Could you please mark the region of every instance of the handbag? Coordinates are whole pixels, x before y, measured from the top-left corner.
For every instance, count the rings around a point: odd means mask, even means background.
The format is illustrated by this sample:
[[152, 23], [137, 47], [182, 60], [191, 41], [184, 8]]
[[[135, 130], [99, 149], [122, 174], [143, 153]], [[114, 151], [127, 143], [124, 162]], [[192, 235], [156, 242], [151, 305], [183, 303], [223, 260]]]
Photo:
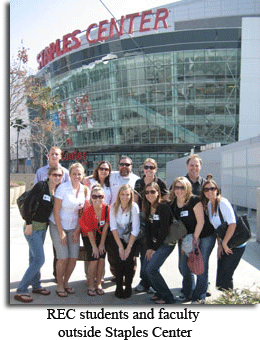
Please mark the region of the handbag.
[[184, 224], [181, 220], [177, 220], [174, 216], [173, 219], [173, 220], [169, 227], [169, 232], [164, 241], [164, 244], [172, 245], [176, 243], [176, 241], [177, 241], [184, 238], [187, 234], [187, 230]]
[[187, 264], [190, 270], [196, 275], [200, 275], [204, 273], [204, 264], [202, 255], [198, 245], [198, 242], [193, 240], [193, 249], [191, 253], [189, 253]]
[[132, 228], [132, 211], [130, 211], [129, 222], [126, 229], [124, 231], [121, 238], [122, 238], [125, 243], [128, 244], [128, 243], [130, 239]]
[[[228, 242], [227, 244], [229, 248], [234, 248], [239, 246], [243, 244], [248, 241], [251, 237], [251, 232], [249, 223], [247, 217], [247, 215], [238, 216], [234, 210], [236, 218], [236, 228], [231, 238]], [[216, 229], [216, 232], [219, 238], [222, 240], [224, 239], [228, 226], [228, 223], [224, 221], [224, 220], [223, 216], [219, 207], [218, 208], [219, 216], [221, 221], [221, 225]]]

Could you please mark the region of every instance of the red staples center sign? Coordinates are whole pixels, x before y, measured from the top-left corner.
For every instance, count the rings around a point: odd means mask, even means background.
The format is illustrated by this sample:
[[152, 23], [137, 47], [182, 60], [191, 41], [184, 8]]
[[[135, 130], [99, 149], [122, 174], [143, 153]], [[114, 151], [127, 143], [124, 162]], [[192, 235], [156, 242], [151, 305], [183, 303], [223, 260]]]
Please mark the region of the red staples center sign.
[[[90, 45], [92, 44], [105, 41], [112, 38], [116, 33], [120, 38], [124, 33], [133, 34], [134, 30], [134, 25], [136, 21], [136, 18], [140, 17], [139, 32], [146, 32], [158, 29], [160, 24], [166, 29], [168, 27], [166, 19], [169, 17], [169, 10], [165, 8], [160, 8], [155, 11], [151, 10], [144, 11], [140, 14], [139, 12], [121, 17], [119, 26], [115, 19], [100, 21], [99, 24], [94, 23], [89, 26], [86, 31], [86, 38]], [[81, 41], [78, 36], [81, 32], [80, 30], [76, 30], [71, 33], [64, 35], [62, 40], [58, 39], [43, 50], [37, 55], [37, 61], [39, 65], [38, 69], [41, 69], [56, 58], [74, 50], [78, 49], [81, 45]], [[126, 32], [126, 21], [130, 23]], [[91, 37], [91, 33], [95, 31], [95, 38]], [[155, 17], [152, 23], [153, 14]]]

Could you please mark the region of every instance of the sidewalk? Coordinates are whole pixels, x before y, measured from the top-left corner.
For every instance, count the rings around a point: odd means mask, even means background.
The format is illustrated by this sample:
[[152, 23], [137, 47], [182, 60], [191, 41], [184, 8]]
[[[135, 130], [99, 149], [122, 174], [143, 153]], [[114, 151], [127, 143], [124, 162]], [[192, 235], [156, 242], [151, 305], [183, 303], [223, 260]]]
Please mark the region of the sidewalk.
[[[133, 290], [132, 296], [128, 299], [119, 299], [114, 296], [115, 287], [115, 283], [110, 281], [111, 277], [108, 262], [106, 265], [105, 282], [103, 286], [106, 295], [91, 297], [87, 295], [87, 287], [85, 283], [84, 268], [84, 263], [79, 260], [70, 280], [70, 284], [76, 291], [75, 295], [70, 295], [66, 298], [61, 298], [56, 295], [56, 284], [52, 275], [53, 269], [53, 255], [52, 244], [49, 233], [47, 232], [45, 244], [45, 263], [41, 271], [41, 275], [43, 287], [47, 287], [52, 293], [48, 296], [44, 296], [32, 294], [34, 301], [27, 305], [103, 305], [131, 305], [156, 306], [150, 299], [151, 295], [144, 293], [137, 293]], [[10, 207], [10, 305], [26, 305], [15, 300], [14, 297], [18, 284], [27, 268], [28, 262], [28, 246], [22, 231], [23, 222], [18, 209], [16, 205]], [[249, 220], [252, 232], [252, 238], [247, 245], [246, 250], [234, 276], [234, 288], [247, 288], [260, 287], [260, 243], [256, 241], [256, 215], [254, 211], [252, 216]], [[176, 298], [180, 293], [182, 278], [178, 270], [178, 252], [176, 247], [163, 266], [161, 271], [173, 294]], [[210, 291], [212, 295], [210, 299], [214, 299], [220, 294], [215, 288], [216, 262], [216, 252], [217, 248], [216, 245], [210, 257], [209, 270]], [[137, 270], [134, 278], [133, 287], [137, 286], [140, 280], [139, 276], [140, 268], [139, 258], [137, 261]], [[182, 304], [180, 301], [176, 304]]]

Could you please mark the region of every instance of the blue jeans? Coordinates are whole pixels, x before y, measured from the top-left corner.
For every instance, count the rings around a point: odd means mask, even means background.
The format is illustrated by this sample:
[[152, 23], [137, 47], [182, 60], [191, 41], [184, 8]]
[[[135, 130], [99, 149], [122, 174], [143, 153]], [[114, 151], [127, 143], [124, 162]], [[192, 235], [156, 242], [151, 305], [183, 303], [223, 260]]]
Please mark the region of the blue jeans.
[[141, 274], [145, 281], [149, 283], [149, 286], [152, 286], [155, 291], [157, 296], [162, 299], [169, 304], [174, 302], [174, 298], [168, 286], [160, 273], [160, 268], [163, 264], [169, 255], [170, 255], [174, 248], [174, 246], [170, 245], [161, 245], [153, 255], [150, 261], [144, 259], [142, 268], [142, 272]]
[[17, 294], [28, 293], [28, 288], [31, 284], [33, 289], [37, 289], [41, 288], [40, 277], [40, 269], [45, 262], [44, 249], [43, 247], [45, 239], [46, 234], [46, 230], [38, 230], [32, 232], [32, 235], [24, 235], [27, 241], [29, 246], [29, 266], [24, 275], [17, 289]]
[[200, 250], [202, 254], [204, 266], [204, 273], [198, 276], [195, 284], [195, 276], [190, 270], [187, 264], [188, 258], [187, 254], [181, 254], [180, 259], [180, 264], [181, 272], [183, 276], [183, 293], [186, 299], [190, 299], [193, 301], [201, 300], [206, 298], [206, 294], [208, 286], [208, 268], [209, 258], [216, 242], [216, 238], [215, 234], [208, 236], [200, 239], [199, 246]]

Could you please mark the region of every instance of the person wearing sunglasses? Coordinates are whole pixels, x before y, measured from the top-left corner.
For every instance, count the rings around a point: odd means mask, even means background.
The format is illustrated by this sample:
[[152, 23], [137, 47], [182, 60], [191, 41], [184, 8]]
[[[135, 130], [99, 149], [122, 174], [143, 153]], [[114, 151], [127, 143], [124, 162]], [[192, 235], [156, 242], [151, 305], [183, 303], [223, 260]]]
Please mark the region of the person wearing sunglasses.
[[[157, 162], [151, 158], [147, 158], [144, 162], [142, 168], [144, 173], [143, 177], [137, 180], [135, 184], [135, 202], [137, 202], [139, 206], [140, 212], [140, 221], [141, 229], [144, 224], [144, 216], [142, 210], [142, 204], [145, 196], [144, 191], [146, 185], [152, 182], [158, 183], [161, 192], [162, 200], [168, 200], [169, 197], [166, 183], [160, 178], [155, 175], [158, 169]], [[143, 237], [138, 240], [138, 250], [140, 254], [140, 264], [141, 262], [140, 276], [141, 280], [135, 289], [137, 292], [141, 292], [148, 291], [150, 287], [147, 282], [145, 282], [141, 275], [142, 271], [142, 264], [147, 250], [147, 246], [145, 236], [145, 232]]]
[[111, 175], [110, 176], [110, 184], [112, 195], [111, 203], [114, 203], [116, 199], [118, 190], [122, 185], [127, 184], [128, 184], [134, 189], [136, 181], [140, 178], [132, 172], [132, 170], [133, 164], [131, 159], [127, 156], [121, 156], [120, 160], [118, 164], [118, 171], [112, 171]]
[[146, 185], [144, 192], [143, 210], [145, 218], [145, 228], [147, 244], [147, 251], [143, 262], [141, 275], [145, 282], [154, 289], [155, 293], [151, 299], [157, 304], [170, 304], [175, 303], [174, 297], [160, 272], [160, 269], [165, 261], [172, 252], [176, 244], [168, 245], [170, 244], [164, 244], [164, 241], [169, 232], [169, 227], [172, 220], [172, 214], [170, 208], [166, 202], [162, 202], [160, 188], [158, 184], [153, 182]]
[[[191, 272], [187, 264], [188, 256], [185, 252], [181, 251], [179, 254], [179, 263], [180, 271], [183, 277], [182, 284], [182, 290], [184, 297], [187, 301], [192, 301], [192, 303], [205, 303], [206, 296], [208, 285], [208, 263], [210, 255], [215, 244], [216, 238], [214, 234], [208, 235], [206, 233], [202, 236], [202, 230], [205, 228], [204, 223], [204, 215], [203, 206], [200, 200], [200, 198], [192, 193], [192, 186], [189, 180], [185, 177], [179, 177], [174, 180], [170, 194], [171, 206], [173, 214], [177, 220], [181, 220], [184, 224], [187, 230], [188, 235], [193, 233], [193, 241], [199, 243], [199, 247], [202, 254], [204, 266], [204, 273], [196, 276]], [[180, 250], [181, 248], [182, 241], [180, 241]]]
[[99, 295], [103, 295], [104, 291], [102, 287], [102, 280], [105, 268], [105, 260], [106, 252], [105, 245], [109, 223], [109, 216], [110, 206], [104, 203], [105, 193], [103, 188], [99, 184], [92, 187], [90, 198], [90, 204], [84, 211], [82, 217], [79, 221], [81, 229], [83, 242], [87, 252], [88, 268], [88, 295], [92, 296]]
[[221, 226], [221, 220], [219, 214], [220, 210], [224, 220], [228, 225], [227, 231], [223, 240], [221, 241], [218, 237], [218, 257], [217, 270], [216, 287], [220, 290], [224, 290], [233, 289], [233, 275], [245, 251], [246, 243], [234, 248], [229, 248], [228, 243], [234, 233], [236, 226], [236, 218], [233, 207], [229, 201], [221, 195], [220, 190], [217, 184], [214, 180], [209, 180], [204, 183], [202, 190], [201, 199], [204, 206], [208, 212], [210, 221], [216, 230], [220, 224]]
[[[138, 205], [134, 202], [134, 193], [133, 189], [128, 183], [120, 187], [117, 194], [116, 200], [112, 205], [110, 211], [110, 226], [113, 236], [114, 243], [113, 247], [114, 251], [113, 250], [116, 278], [116, 287], [115, 296], [119, 298], [129, 298], [132, 293], [132, 283], [135, 272], [135, 267], [136, 239], [140, 230], [139, 209]], [[125, 289], [123, 289], [123, 282], [125, 282]]]
[[79, 237], [80, 233], [79, 220], [79, 211], [84, 207], [86, 199], [86, 187], [81, 183], [84, 176], [84, 168], [81, 163], [73, 163], [69, 169], [70, 181], [61, 184], [55, 191], [53, 212], [50, 217], [50, 232], [52, 241], [56, 251], [57, 257], [56, 271], [57, 273], [57, 288], [56, 292], [58, 296], [62, 298], [75, 293], [75, 290], [69, 286], [69, 279], [76, 265], [79, 253]]
[[[28, 303], [33, 301], [33, 299], [30, 295], [28, 289], [29, 285], [32, 285], [32, 294], [50, 295], [50, 291], [41, 286], [40, 277], [40, 270], [45, 261], [44, 248], [44, 244], [47, 227], [49, 223], [49, 217], [53, 208], [53, 196], [56, 188], [61, 182], [63, 171], [59, 165], [55, 167], [50, 167], [48, 171], [48, 177], [46, 181], [40, 181], [35, 184], [26, 199], [24, 204], [26, 216], [26, 219], [24, 229], [24, 234], [29, 246], [29, 266], [18, 286], [16, 293], [14, 297], [17, 300], [21, 302]], [[32, 208], [36, 203], [38, 206], [33, 216], [32, 217], [31, 210]]]

